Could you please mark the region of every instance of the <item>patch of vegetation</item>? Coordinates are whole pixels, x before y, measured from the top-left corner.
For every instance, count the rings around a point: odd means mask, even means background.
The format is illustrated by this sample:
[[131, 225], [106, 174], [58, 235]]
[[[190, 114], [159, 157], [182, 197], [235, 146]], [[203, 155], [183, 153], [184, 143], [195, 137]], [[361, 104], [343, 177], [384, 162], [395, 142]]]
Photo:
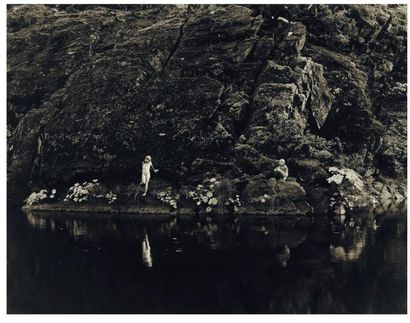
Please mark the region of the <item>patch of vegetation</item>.
[[202, 183], [197, 185], [196, 189], [188, 192], [188, 199], [192, 200], [196, 205], [198, 210], [204, 209], [206, 213], [214, 212], [223, 213], [226, 207], [231, 212], [238, 211], [241, 204], [239, 197], [239, 195], [235, 194], [232, 183], [229, 179], [222, 179], [219, 177], [214, 177], [209, 179], [205, 179]]
[[50, 195], [46, 189], [43, 189], [38, 192], [33, 192], [23, 201], [28, 205], [33, 205], [48, 202], [55, 199], [56, 191], [56, 189], [52, 189], [51, 193]]
[[164, 203], [168, 204], [170, 206], [174, 209], [177, 209], [178, 207], [178, 202], [180, 198], [180, 194], [174, 193], [171, 188], [169, 188], [163, 191], [160, 191], [156, 193], [156, 198]]
[[335, 208], [347, 209], [351, 210], [357, 207], [362, 207], [377, 204], [377, 200], [372, 194], [367, 184], [359, 174], [353, 170], [348, 168], [329, 167], [329, 171], [332, 175], [327, 179], [328, 183], [336, 186], [336, 192], [331, 201], [331, 206]]

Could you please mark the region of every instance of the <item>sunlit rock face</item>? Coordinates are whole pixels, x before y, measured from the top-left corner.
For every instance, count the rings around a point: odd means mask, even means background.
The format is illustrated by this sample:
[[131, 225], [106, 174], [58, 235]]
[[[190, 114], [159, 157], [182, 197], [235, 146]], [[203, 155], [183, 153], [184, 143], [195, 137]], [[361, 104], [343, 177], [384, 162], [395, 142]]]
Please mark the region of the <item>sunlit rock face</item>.
[[268, 174], [280, 158], [286, 159], [291, 173], [307, 188], [325, 186], [326, 168], [333, 165], [352, 168], [362, 175], [368, 170], [401, 179], [406, 170], [407, 155], [406, 150], [406, 6], [341, 6], [337, 5], [289, 6], [197, 6], [61, 6], [23, 5], [8, 9], [8, 173], [10, 183], [37, 185], [41, 183], [67, 183], [75, 179], [96, 176], [110, 180], [134, 181], [142, 157], [151, 153], [163, 178], [173, 181], [201, 180], [207, 172], [233, 178], [255, 174]]

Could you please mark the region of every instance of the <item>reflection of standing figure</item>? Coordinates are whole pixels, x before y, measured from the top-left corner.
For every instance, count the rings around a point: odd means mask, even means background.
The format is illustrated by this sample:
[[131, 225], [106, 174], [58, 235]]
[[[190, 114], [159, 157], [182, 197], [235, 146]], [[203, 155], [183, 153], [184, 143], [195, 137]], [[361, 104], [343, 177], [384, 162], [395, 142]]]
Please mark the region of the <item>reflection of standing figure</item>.
[[144, 238], [142, 242], [142, 258], [143, 262], [146, 267], [150, 268], [153, 266], [152, 259], [151, 250], [149, 241], [148, 236], [145, 230], [144, 231]]

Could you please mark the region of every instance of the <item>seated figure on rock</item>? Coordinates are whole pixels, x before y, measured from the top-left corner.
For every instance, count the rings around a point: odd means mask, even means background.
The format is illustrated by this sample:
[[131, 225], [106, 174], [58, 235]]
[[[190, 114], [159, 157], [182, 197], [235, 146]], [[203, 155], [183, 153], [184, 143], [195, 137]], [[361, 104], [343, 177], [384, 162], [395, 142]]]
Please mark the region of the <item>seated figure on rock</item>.
[[278, 179], [286, 180], [288, 176], [288, 167], [287, 167], [284, 159], [280, 159], [279, 162], [279, 166], [274, 169], [274, 176], [277, 180]]

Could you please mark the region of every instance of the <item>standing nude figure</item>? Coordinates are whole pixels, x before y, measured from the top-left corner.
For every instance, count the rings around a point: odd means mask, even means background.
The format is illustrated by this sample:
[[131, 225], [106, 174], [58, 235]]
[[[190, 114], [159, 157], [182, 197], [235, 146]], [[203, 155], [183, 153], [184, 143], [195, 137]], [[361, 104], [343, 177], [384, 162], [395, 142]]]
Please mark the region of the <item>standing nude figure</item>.
[[152, 168], [155, 173], [159, 170], [154, 168], [151, 160], [151, 156], [147, 155], [144, 159], [142, 163], [142, 172], [141, 183], [139, 184], [145, 184], [145, 188], [144, 192], [142, 196], [146, 196], [148, 188], [148, 186], [151, 174], [150, 173], [150, 169]]

